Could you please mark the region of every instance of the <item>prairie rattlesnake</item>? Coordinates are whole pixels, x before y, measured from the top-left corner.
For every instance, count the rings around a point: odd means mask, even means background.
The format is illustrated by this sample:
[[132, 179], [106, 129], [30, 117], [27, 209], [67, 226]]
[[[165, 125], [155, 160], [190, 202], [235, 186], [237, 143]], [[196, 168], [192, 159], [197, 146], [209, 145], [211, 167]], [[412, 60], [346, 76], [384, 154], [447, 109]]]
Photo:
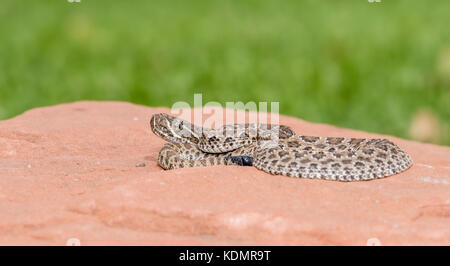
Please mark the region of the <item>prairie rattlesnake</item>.
[[293, 130], [283, 125], [245, 124], [226, 125], [216, 130], [198, 127], [184, 120], [161, 113], [153, 115], [150, 122], [152, 131], [157, 135], [170, 142], [164, 145], [158, 156], [158, 164], [166, 170], [171, 169], [201, 166], [228, 165], [254, 166], [259, 169], [272, 174], [279, 174], [294, 177], [303, 177], [342, 181], [350, 181], [369, 180], [386, 177], [404, 171], [410, 167], [413, 162], [409, 155], [392, 142], [386, 139], [366, 139], [327, 137], [303, 136], [297, 136]]

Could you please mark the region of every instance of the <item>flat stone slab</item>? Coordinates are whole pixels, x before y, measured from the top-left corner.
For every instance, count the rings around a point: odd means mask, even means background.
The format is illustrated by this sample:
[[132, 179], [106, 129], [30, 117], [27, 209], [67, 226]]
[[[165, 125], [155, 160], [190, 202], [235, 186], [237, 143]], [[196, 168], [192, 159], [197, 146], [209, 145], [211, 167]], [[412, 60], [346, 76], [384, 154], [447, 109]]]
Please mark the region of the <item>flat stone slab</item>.
[[204, 167], [163, 171], [156, 162], [159, 149], [166, 142], [151, 132], [148, 121], [153, 113], [169, 112], [169, 108], [152, 108], [119, 102], [78, 102], [31, 110], [13, 119], [0, 122], [0, 245], [65, 245], [70, 242], [85, 245], [367, 245], [450, 245], [450, 148], [307, 122], [292, 117], [280, 116], [280, 123], [290, 126], [299, 134], [320, 136], [388, 138], [410, 154], [415, 163], [410, 169], [403, 173], [374, 181], [346, 183], [342, 182], [292, 178], [267, 174], [252, 167], [224, 166]]

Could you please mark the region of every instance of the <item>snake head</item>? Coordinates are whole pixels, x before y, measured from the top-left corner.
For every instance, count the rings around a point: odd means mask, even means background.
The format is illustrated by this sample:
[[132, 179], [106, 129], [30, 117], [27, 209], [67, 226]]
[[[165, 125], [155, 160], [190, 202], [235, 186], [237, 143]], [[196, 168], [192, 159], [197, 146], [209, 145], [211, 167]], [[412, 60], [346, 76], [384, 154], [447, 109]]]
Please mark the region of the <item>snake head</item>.
[[195, 144], [199, 141], [194, 131], [194, 127], [190, 123], [186, 121], [169, 115], [164, 113], [159, 113], [153, 115], [150, 121], [150, 125], [153, 133], [169, 142], [176, 143], [186, 143]]

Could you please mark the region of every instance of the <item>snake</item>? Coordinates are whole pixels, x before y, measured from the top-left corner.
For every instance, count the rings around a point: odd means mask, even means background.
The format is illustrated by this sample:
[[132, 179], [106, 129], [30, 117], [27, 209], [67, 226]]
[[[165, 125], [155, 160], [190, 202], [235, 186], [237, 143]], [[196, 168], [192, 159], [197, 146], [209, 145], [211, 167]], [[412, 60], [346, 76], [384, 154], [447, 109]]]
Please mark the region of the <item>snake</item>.
[[185, 120], [163, 113], [153, 114], [150, 122], [150, 126], [153, 133], [167, 141], [159, 151], [157, 161], [159, 166], [166, 170], [181, 168], [199, 167], [223, 165], [251, 166], [270, 174], [301, 178], [318, 179], [336, 181], [364, 181], [382, 178], [400, 173], [410, 168], [413, 162], [410, 156], [390, 140], [386, 139], [381, 139], [310, 136], [297, 135], [292, 128], [284, 125], [272, 124], [258, 124], [254, 123], [225, 125], [216, 129], [197, 126]]

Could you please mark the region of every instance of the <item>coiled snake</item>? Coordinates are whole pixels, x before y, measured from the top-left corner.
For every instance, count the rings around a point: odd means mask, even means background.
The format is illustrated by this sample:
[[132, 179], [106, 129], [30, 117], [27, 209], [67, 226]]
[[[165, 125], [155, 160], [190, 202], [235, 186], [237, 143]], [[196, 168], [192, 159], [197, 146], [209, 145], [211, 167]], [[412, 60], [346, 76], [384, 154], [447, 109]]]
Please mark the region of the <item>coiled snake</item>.
[[413, 163], [411, 157], [392, 142], [386, 139], [341, 138], [335, 137], [298, 136], [291, 128], [283, 125], [257, 124], [242, 124], [226, 125], [218, 129], [209, 129], [196, 126], [186, 121], [160, 112], [152, 116], [150, 123], [152, 131], [157, 135], [169, 142], [163, 146], [158, 155], [158, 164], [165, 170], [200, 166], [229, 165], [252, 166], [271, 174], [279, 174], [287, 176], [323, 179], [327, 180], [348, 181], [371, 180], [385, 177], [399, 173], [409, 168]]

